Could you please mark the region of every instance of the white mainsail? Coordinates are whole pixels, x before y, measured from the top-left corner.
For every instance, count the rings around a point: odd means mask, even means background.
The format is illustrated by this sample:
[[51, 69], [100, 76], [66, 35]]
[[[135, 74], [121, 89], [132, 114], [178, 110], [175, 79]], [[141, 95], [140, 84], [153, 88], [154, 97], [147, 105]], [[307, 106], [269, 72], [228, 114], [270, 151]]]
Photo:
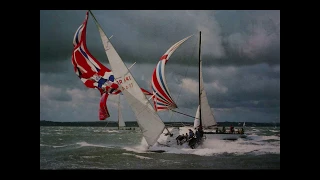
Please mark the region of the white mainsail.
[[[200, 57], [199, 63], [200, 77], [199, 84], [200, 88], [200, 92], [201, 96], [200, 95], [201, 109], [201, 118], [202, 126], [203, 128], [207, 128], [211, 126], [217, 125], [217, 124], [212, 111], [208, 102], [208, 101], [205, 89], [204, 88], [204, 84], [202, 72], [202, 65], [201, 54]], [[199, 117], [199, 106], [197, 110], [196, 116], [196, 118], [198, 113], [198, 119]], [[200, 36], [199, 38], [201, 38]], [[201, 48], [200, 46], [199, 48]]]
[[124, 63], [103, 31], [91, 11], [90, 12], [94, 19], [99, 31], [102, 42], [112, 70], [119, 85], [128, 103], [132, 109], [136, 117], [139, 126], [147, 143], [150, 146], [154, 145], [157, 141], [159, 137], [163, 132], [165, 126], [158, 114], [157, 114], [137, 83], [127, 67]]
[[122, 116], [121, 108], [120, 103], [120, 96], [122, 95], [118, 94], [118, 127], [120, 128], [121, 127], [125, 127], [126, 126]]

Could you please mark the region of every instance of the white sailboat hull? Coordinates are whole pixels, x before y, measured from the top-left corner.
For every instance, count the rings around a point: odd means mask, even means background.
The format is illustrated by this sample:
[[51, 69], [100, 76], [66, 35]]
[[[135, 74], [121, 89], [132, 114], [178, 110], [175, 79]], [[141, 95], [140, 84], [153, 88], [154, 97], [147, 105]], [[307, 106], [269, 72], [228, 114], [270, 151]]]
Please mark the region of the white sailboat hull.
[[224, 134], [220, 133], [217, 134], [215, 133], [211, 134], [205, 134], [203, 135], [207, 138], [205, 139], [211, 139], [226, 140], [236, 140], [240, 138], [244, 138], [247, 136], [244, 134], [239, 134], [223, 133]]
[[[166, 130], [161, 134], [158, 140], [158, 145], [163, 145], [163, 146], [179, 148], [190, 148], [188, 145], [188, 143], [185, 143], [181, 145], [178, 144], [176, 138], [180, 135], [184, 134], [184, 135], [189, 132], [189, 129], [192, 129], [195, 133], [195, 129], [192, 127], [194, 126], [185, 126], [181, 127], [168, 127], [168, 129], [172, 135], [173, 136], [168, 135]], [[209, 132], [213, 134], [204, 134], [205, 141], [206, 140], [210, 139], [225, 140], [236, 140], [240, 138], [244, 138], [247, 136], [244, 134], [231, 134], [231, 133], [217, 134], [214, 132]]]
[[[204, 134], [205, 138], [210, 139], [228, 140], [236, 140], [240, 138], [245, 138], [246, 136], [245, 134], [241, 134], [235, 133], [236, 134], [230, 133], [215, 133], [215, 130], [204, 130], [206, 133]], [[182, 127], [179, 127], [179, 133], [181, 134], [185, 134], [189, 132], [189, 129], [192, 129], [195, 133], [195, 131], [194, 127], [190, 126], [186, 126]], [[177, 137], [179, 134], [176, 134], [173, 136]], [[211, 133], [209, 134], [205, 134], [207, 133]], [[170, 128], [169, 129], [170, 131]]]
[[189, 148], [188, 143], [185, 143], [182, 145], [177, 144], [177, 142], [176, 138], [181, 134], [185, 134], [184, 129], [181, 129], [181, 127], [170, 127], [168, 129], [172, 135], [173, 136], [167, 135], [167, 130], [164, 131], [163, 134], [161, 134], [158, 140], [158, 145], [162, 146], [161, 145], [169, 147], [182, 148]]

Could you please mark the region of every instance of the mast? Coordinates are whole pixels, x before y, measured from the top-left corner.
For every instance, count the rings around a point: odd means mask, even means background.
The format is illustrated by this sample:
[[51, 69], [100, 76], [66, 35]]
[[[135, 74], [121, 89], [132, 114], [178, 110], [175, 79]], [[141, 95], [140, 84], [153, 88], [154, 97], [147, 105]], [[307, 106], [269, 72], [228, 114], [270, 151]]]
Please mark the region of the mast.
[[200, 127], [202, 127], [202, 123], [201, 112], [201, 62], [202, 64], [201, 59], [201, 30], [199, 33], [199, 115]]

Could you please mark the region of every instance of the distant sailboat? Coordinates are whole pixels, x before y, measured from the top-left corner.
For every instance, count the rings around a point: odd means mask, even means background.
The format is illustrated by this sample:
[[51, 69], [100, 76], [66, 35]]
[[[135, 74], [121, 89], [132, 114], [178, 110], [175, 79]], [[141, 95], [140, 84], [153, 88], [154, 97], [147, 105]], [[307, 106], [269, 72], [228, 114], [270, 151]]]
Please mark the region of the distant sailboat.
[[120, 99], [121, 95], [119, 93], [118, 98], [118, 130], [120, 130], [122, 128], [126, 127], [125, 123], [122, 116], [121, 108], [120, 103]]

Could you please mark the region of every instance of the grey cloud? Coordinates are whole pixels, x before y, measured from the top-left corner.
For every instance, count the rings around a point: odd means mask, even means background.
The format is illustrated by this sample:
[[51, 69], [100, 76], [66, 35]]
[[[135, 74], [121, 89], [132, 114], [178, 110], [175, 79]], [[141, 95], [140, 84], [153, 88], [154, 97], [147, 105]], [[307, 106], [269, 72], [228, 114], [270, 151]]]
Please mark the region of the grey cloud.
[[269, 122], [278, 121], [279, 114], [276, 114], [268, 112], [269, 113], [265, 112], [262, 113], [258, 111], [249, 111], [251, 112], [240, 110], [242, 109], [231, 109], [233, 110], [225, 111], [216, 111], [215, 116], [215, 117], [217, 120], [218, 121], [222, 119], [225, 121], [234, 122]]
[[60, 94], [54, 94], [51, 96], [49, 96], [51, 99], [59, 101], [71, 101], [72, 99], [70, 95], [62, 93], [58, 93]]
[[[96, 17], [104, 30], [109, 36], [114, 35], [112, 42], [124, 61], [131, 62], [137, 61], [150, 63], [150, 59], [158, 59], [172, 44], [181, 39], [200, 30], [203, 31], [203, 59], [210, 59], [209, 63], [212, 65], [253, 64], [264, 62], [277, 65], [280, 61], [280, 11], [239, 11], [231, 12], [217, 11], [217, 14], [212, 11], [176, 11], [168, 10], [160, 11], [132, 10], [128, 11], [120, 10], [118, 11], [93, 11]], [[73, 36], [76, 30], [84, 20], [85, 15], [85, 11], [64, 11], [40, 11], [40, 57], [41, 61], [51, 60], [55, 61], [64, 60], [71, 57]], [[87, 44], [89, 49], [94, 56], [101, 60], [106, 59], [101, 42], [100, 38], [91, 16], [89, 18], [87, 33]], [[179, 59], [177, 62], [182, 63]]]
[[58, 101], [71, 101], [72, 99], [72, 97], [63, 89], [58, 88], [54, 87], [55, 88], [49, 88], [51, 87], [47, 85], [44, 85], [40, 86], [40, 99], [44, 99], [44, 97], [45, 97], [51, 100]]
[[[264, 62], [270, 64], [280, 64], [280, 11], [237, 11], [231, 12], [220, 11], [216, 16], [224, 30], [224, 41], [223, 43], [227, 51], [228, 55], [226, 59], [223, 59], [218, 63], [223, 64], [227, 63], [232, 64], [258, 64]], [[238, 18], [234, 18], [235, 15]]]
[[[203, 68], [204, 74], [205, 87], [211, 108], [234, 108], [238, 107], [251, 108], [263, 108], [280, 107], [280, 68], [269, 66], [265, 64], [260, 64], [262, 65], [249, 66], [237, 68], [233, 67], [219, 68], [214, 67], [208, 68]], [[179, 100], [180, 102], [179, 106], [185, 107], [196, 106], [198, 101], [198, 96], [180, 88], [170, 89], [174, 97], [178, 97], [181, 93]], [[198, 76], [197, 68], [189, 68], [188, 72], [193, 75], [189, 76], [188, 77], [194, 80], [195, 89], [198, 88], [197, 80]], [[176, 78], [167, 78], [169, 86], [173, 87], [177, 86], [177, 83], [181, 83], [181, 80], [177, 80]], [[167, 77], [174, 77], [176, 73], [182, 78], [183, 71], [177, 71], [171, 75], [167, 72]], [[186, 69], [186, 67], [180, 69]]]

